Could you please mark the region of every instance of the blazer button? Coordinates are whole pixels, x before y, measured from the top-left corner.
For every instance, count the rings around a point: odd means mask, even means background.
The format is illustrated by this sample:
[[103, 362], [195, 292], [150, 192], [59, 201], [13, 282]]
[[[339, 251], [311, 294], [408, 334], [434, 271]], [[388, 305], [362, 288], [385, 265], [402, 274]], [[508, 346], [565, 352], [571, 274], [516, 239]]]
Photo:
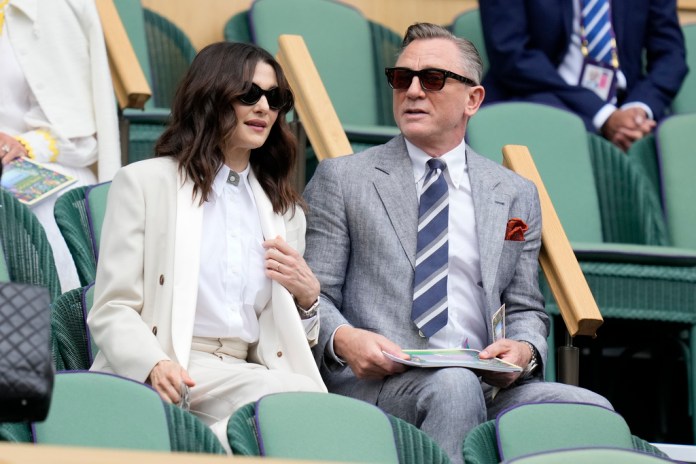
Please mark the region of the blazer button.
[[159, 278], [159, 284], [162, 285], [164, 284], [164, 275], [160, 275]]
[[153, 336], [154, 334], [156, 337], [158, 329], [157, 326], [155, 326], [152, 329]]
[[278, 351], [276, 354], [278, 358], [282, 357], [283, 355], [282, 351]]

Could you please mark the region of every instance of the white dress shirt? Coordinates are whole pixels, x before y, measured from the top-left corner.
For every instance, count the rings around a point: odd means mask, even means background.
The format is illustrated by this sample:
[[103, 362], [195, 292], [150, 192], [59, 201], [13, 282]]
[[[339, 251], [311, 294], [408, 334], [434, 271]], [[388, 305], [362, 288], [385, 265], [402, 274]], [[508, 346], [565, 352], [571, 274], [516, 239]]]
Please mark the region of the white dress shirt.
[[[238, 338], [249, 343], [258, 342], [259, 332], [258, 316], [267, 305], [271, 297], [271, 281], [265, 274], [265, 250], [262, 245], [264, 238], [254, 197], [248, 179], [250, 165], [239, 175], [239, 182], [237, 186], [227, 182], [230, 170], [226, 165], [222, 165], [213, 183], [211, 195], [204, 205], [202, 229], [201, 254], [197, 303], [193, 335], [199, 337], [222, 338]], [[302, 321], [305, 330], [311, 329], [317, 316]]]
[[[429, 338], [428, 348], [466, 348], [483, 349], [487, 344], [487, 327], [485, 319], [485, 300], [483, 291], [478, 238], [476, 231], [474, 208], [465, 150], [467, 145], [463, 140], [460, 145], [440, 157], [447, 165], [445, 176], [448, 185], [449, 202], [448, 241], [449, 259], [447, 289], [448, 293], [448, 324]], [[406, 140], [407, 149], [412, 163], [416, 188], [420, 196], [424, 180], [427, 173], [427, 163], [432, 157]]]
[[[570, 85], [578, 85], [581, 75], [583, 67], [584, 57], [581, 50], [581, 7], [580, 0], [573, 0], [573, 14], [571, 40], [565, 56], [558, 68], [559, 75]], [[611, 114], [617, 109], [616, 104], [616, 98], [613, 101], [603, 106], [593, 118], [593, 125], [599, 131]], [[627, 109], [631, 107], [640, 107], [645, 111], [649, 119], [653, 119], [653, 112], [647, 104], [640, 102], [632, 102], [625, 104], [620, 108]], [[625, 90], [627, 85], [625, 76], [619, 67], [616, 78], [617, 80], [617, 89]]]
[[227, 183], [230, 168], [223, 164], [214, 180], [211, 194], [204, 206], [202, 229], [201, 254], [197, 306], [193, 336], [223, 338], [239, 338], [249, 343], [257, 342], [259, 334], [258, 316], [271, 298], [271, 280], [265, 276], [263, 236], [256, 206], [248, 181], [249, 166], [239, 174], [240, 180], [237, 186]]

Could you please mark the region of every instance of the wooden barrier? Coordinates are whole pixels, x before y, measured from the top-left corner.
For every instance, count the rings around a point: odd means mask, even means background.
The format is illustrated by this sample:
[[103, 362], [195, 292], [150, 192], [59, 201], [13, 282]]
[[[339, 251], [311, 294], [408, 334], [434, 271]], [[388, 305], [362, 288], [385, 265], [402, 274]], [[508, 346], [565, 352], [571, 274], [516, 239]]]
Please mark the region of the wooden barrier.
[[542, 231], [542, 244], [539, 261], [561, 313], [569, 334], [573, 337], [578, 335], [595, 336], [597, 329], [603, 324], [603, 319], [551, 201], [527, 147], [515, 145], [506, 145], [503, 149], [503, 164], [520, 175], [532, 181], [537, 187], [540, 199], [543, 222]]
[[320, 161], [326, 158], [330, 158], [352, 153], [351, 146], [302, 37], [298, 35], [280, 35], [279, 40], [279, 47], [277, 59], [282, 66], [291, 87], [295, 95], [295, 108], [298, 114], [317, 157]]
[[[38, 464], [121, 464], [130, 462], [141, 464], [221, 464], [230, 462], [230, 457], [218, 455], [190, 453], [132, 451], [122, 450], [79, 447], [55, 446], [2, 442], [0, 446], [0, 464], [23, 464], [27, 463]], [[234, 462], [241, 464], [308, 464], [308, 461], [267, 458], [266, 457], [234, 456]]]
[[115, 6], [112, 0], [96, 0], [96, 5], [102, 24], [114, 88], [120, 109], [130, 108], [143, 109], [145, 102], [151, 97], [151, 90], [127, 35]]

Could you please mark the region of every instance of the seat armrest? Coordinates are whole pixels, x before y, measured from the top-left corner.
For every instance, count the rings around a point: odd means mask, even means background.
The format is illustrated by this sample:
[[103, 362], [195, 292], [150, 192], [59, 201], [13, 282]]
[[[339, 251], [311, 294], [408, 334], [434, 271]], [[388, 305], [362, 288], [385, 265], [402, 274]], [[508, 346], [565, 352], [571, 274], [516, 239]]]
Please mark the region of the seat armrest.
[[664, 246], [657, 246], [611, 243], [595, 243], [571, 242], [574, 253], [579, 261], [595, 261], [655, 265], [688, 266], [696, 266], [696, 250]]
[[343, 128], [349, 140], [353, 143], [381, 144], [386, 142], [400, 133], [398, 127], [392, 126], [355, 125], [343, 125]]
[[160, 123], [164, 124], [168, 122], [172, 111], [168, 108], [148, 108], [144, 110], [125, 109], [123, 112], [123, 116], [129, 121], [133, 123]]

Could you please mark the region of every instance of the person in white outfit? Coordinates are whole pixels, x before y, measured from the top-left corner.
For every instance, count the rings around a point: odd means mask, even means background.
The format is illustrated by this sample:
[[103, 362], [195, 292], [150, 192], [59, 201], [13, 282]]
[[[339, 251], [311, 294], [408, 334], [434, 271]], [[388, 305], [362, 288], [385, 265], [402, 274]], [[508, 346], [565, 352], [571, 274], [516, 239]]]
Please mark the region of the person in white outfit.
[[[101, 24], [93, 0], [0, 0], [0, 119], [0, 158], [3, 166], [19, 157], [27, 157], [78, 180], [68, 188], [110, 180], [120, 165], [120, 152], [117, 113]], [[45, 229], [52, 248], [63, 292], [80, 285], [73, 261], [54, 219], [53, 208], [57, 195], [53, 195], [31, 207]]]
[[297, 158], [296, 146], [285, 117], [293, 105], [293, 96], [281, 68], [268, 52], [252, 44], [218, 43], [207, 46], [197, 55], [179, 87], [173, 103], [171, 120], [155, 147], [156, 158], [126, 165], [113, 177], [102, 231], [93, 308], [88, 317], [89, 330], [100, 350], [90, 369], [110, 372], [151, 384], [164, 400], [187, 407], [213, 429], [225, 446], [228, 417], [238, 408], [269, 393], [292, 391], [326, 391], [310, 349], [319, 334], [318, 301], [320, 284], [304, 260], [305, 232], [304, 202], [290, 181]]

